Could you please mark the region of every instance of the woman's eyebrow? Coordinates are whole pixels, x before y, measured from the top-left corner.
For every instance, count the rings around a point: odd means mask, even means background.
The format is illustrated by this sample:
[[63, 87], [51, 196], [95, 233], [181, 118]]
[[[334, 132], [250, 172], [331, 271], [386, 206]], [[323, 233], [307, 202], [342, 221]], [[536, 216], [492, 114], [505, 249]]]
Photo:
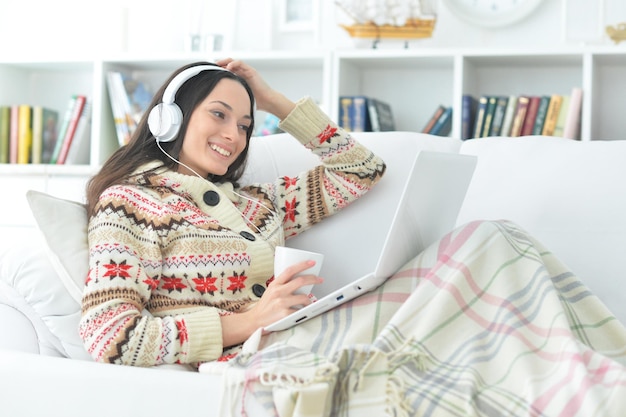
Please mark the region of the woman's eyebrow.
[[[233, 111], [233, 110], [232, 106], [231, 106], [225, 102], [220, 100], [213, 100], [215, 101], [211, 101], [210, 104], [217, 103], [222, 105], [228, 109], [229, 111]], [[245, 115], [244, 118], [252, 120], [252, 116], [250, 115]]]

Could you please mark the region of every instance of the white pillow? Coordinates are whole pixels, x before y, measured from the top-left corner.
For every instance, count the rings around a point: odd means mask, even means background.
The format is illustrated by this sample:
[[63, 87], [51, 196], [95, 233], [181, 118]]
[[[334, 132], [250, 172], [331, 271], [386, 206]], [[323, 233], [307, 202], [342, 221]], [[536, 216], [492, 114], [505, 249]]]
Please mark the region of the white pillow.
[[59, 198], [37, 191], [29, 190], [26, 195], [27, 199], [36, 222], [46, 242], [52, 264], [68, 293], [80, 306], [84, 284], [88, 271], [88, 248], [87, 235], [88, 215], [84, 204]]

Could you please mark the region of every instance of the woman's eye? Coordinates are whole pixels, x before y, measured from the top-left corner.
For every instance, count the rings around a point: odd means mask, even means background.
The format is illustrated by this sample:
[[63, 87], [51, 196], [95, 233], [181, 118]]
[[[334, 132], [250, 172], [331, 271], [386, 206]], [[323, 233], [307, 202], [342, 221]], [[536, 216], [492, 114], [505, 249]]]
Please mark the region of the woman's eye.
[[240, 124], [240, 129], [244, 131], [244, 132], [248, 132], [250, 128], [250, 126], [248, 125], [242, 124], [241, 126]]
[[225, 114], [223, 112], [219, 111], [213, 111], [212, 114], [219, 118], [225, 118]]

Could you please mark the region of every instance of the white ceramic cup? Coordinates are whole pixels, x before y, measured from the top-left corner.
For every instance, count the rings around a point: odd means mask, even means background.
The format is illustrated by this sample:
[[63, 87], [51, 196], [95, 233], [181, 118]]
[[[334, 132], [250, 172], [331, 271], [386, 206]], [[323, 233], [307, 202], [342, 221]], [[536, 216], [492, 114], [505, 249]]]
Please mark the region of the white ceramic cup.
[[[293, 277], [304, 275], [314, 275], [318, 276], [320, 272], [324, 258], [324, 254], [303, 250], [281, 246], [275, 248], [274, 272], [274, 276], [277, 277], [288, 267], [300, 262], [308, 260], [315, 260], [316, 264]], [[310, 294], [313, 287], [313, 285], [306, 285], [298, 289], [293, 293], [304, 294]]]

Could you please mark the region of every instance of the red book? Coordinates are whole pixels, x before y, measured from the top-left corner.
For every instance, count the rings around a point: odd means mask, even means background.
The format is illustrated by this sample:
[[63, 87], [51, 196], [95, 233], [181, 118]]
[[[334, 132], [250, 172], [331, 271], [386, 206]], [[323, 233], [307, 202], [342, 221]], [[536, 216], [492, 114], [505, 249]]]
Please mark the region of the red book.
[[525, 136], [532, 135], [541, 99], [541, 96], [530, 96], [528, 107], [520, 135], [521, 136]]
[[72, 141], [75, 134], [78, 123], [86, 102], [86, 97], [82, 95], [77, 95], [76, 99], [71, 115], [67, 130], [63, 139], [62, 146], [55, 164], [64, 164]]

